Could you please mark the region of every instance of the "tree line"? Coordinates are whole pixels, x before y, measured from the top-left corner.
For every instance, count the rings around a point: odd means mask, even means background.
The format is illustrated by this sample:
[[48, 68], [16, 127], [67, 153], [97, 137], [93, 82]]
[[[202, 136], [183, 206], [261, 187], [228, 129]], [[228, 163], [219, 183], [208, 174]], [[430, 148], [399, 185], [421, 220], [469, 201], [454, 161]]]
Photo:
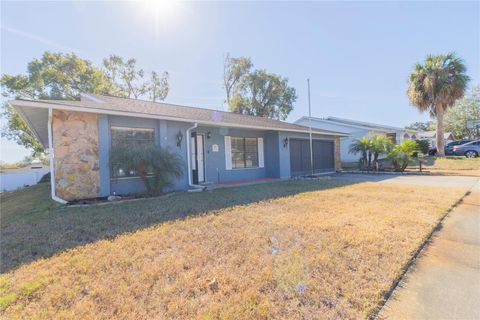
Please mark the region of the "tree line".
[[[163, 101], [169, 93], [168, 72], [159, 73], [154, 70], [147, 74], [144, 70], [138, 67], [135, 59], [124, 59], [116, 55], [112, 55], [102, 60], [102, 68], [97, 66], [73, 53], [57, 53], [45, 52], [40, 59], [35, 59], [28, 64], [26, 74], [13, 75], [3, 74], [0, 80], [2, 88], [2, 95], [8, 98], [69, 100], [78, 100], [82, 92], [117, 96], [136, 99], [146, 97], [153, 101]], [[2, 136], [14, 141], [18, 144], [30, 149], [34, 155], [42, 154], [43, 149], [39, 142], [15, 110], [6, 103], [3, 106], [3, 117], [6, 123], [1, 132]]]
[[[28, 64], [26, 74], [14, 75], [3, 74], [0, 80], [3, 96], [10, 98], [54, 99], [77, 100], [82, 92], [103, 94], [137, 99], [144, 98], [154, 101], [162, 101], [169, 95], [169, 73], [153, 71], [148, 73], [138, 67], [135, 59], [125, 59], [117, 55], [111, 55], [103, 60], [100, 68], [73, 53], [69, 54], [45, 52], [40, 59], [35, 59]], [[412, 105], [422, 112], [427, 112], [436, 122], [412, 124], [411, 128], [426, 130], [433, 128], [437, 131], [437, 148], [439, 156], [443, 156], [445, 129], [452, 131], [457, 138], [474, 135], [467, 123], [472, 120], [478, 120], [480, 116], [479, 106], [480, 90], [478, 86], [473, 88], [470, 95], [463, 99], [469, 80], [464, 62], [453, 53], [439, 55], [428, 55], [424, 62], [415, 65], [408, 79], [407, 97]], [[297, 97], [295, 88], [290, 86], [287, 78], [269, 72], [264, 69], [255, 69], [251, 59], [247, 57], [231, 57], [227, 55], [224, 62], [223, 79], [227, 106], [230, 111], [237, 113], [285, 120], [293, 109]], [[37, 153], [43, 152], [40, 144], [16, 112], [5, 103], [2, 114], [7, 123], [2, 129], [2, 136], [14, 141]]]
[[[147, 72], [137, 66], [136, 58], [125, 59], [117, 55], [111, 55], [103, 60], [99, 68], [88, 60], [84, 59], [73, 53], [57, 53], [45, 52], [40, 59], [35, 59], [28, 63], [26, 74], [11, 75], [3, 74], [0, 80], [3, 96], [12, 99], [18, 98], [37, 99], [76, 100], [80, 99], [80, 93], [91, 93], [137, 99], [147, 99], [151, 101], [163, 101], [168, 95], [170, 89], [168, 72], [151, 71]], [[227, 55], [224, 67], [224, 86], [227, 104], [230, 111], [245, 114], [284, 120], [293, 109], [293, 104], [297, 98], [295, 88], [288, 86], [288, 79], [264, 70], [252, 70], [253, 64], [248, 57], [233, 58]], [[43, 149], [36, 138], [13, 108], [6, 103], [3, 106], [3, 117], [6, 123], [1, 132], [2, 136], [13, 141], [33, 151], [34, 155], [42, 154]]]

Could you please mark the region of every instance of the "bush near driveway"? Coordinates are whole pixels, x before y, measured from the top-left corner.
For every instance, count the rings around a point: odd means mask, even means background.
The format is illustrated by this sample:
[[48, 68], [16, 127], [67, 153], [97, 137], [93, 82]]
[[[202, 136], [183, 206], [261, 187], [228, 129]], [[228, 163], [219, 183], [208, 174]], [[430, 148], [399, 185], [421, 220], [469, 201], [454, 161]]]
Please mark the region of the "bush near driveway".
[[[360, 318], [368, 316], [379, 304], [412, 255], [449, 206], [462, 195], [460, 190], [368, 183], [340, 186], [335, 181], [318, 181], [295, 181], [194, 194], [180, 194], [162, 200], [68, 209], [47, 215], [47, 220], [54, 219], [53, 224], [59, 224], [62, 218], [71, 223], [73, 232], [80, 223], [87, 234], [108, 228], [118, 219], [128, 222], [127, 213], [141, 219], [140, 211], [149, 216], [166, 214], [184, 216], [187, 205], [203, 207], [205, 215], [164, 223], [106, 240], [101, 240], [69, 250], [46, 259], [39, 259], [0, 276], [0, 289], [4, 318], [156, 318], [246, 319], [279, 318]], [[218, 205], [218, 198], [236, 199], [228, 195], [268, 198], [255, 203], [248, 199], [245, 205]], [[297, 193], [269, 200], [271, 194], [287, 193], [293, 187], [297, 188]], [[101, 228], [86, 229], [88, 219], [93, 219]], [[69, 231], [60, 224], [61, 238], [69, 240]], [[39, 222], [43, 218], [37, 215], [33, 221]], [[104, 216], [95, 220], [96, 215]]]

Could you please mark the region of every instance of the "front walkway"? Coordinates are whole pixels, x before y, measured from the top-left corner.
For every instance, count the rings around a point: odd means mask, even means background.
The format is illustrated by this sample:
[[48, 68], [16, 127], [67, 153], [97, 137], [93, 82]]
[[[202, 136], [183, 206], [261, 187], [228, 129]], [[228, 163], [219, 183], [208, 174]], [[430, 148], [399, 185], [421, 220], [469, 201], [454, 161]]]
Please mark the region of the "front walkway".
[[418, 259], [415, 266], [407, 274], [379, 314], [379, 319], [480, 319], [480, 183], [477, 183], [471, 192], [459, 206], [454, 209], [444, 221], [441, 229]]

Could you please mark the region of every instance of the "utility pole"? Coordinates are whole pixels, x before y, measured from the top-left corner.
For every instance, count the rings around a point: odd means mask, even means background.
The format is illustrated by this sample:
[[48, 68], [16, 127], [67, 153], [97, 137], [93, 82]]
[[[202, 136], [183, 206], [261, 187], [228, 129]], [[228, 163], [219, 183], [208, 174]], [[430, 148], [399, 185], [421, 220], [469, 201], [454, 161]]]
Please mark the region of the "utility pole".
[[310, 79], [307, 79], [308, 91], [308, 97], [309, 117], [309, 132], [310, 152], [310, 158], [311, 172], [311, 176], [315, 175], [314, 174], [313, 159], [313, 150], [312, 131], [312, 125], [311, 110], [310, 91]]

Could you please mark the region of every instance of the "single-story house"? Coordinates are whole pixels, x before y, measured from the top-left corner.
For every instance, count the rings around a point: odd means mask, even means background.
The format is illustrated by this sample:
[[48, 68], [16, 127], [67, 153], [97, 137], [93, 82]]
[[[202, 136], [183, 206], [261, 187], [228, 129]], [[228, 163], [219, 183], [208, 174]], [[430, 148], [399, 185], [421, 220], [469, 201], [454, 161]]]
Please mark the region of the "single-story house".
[[[435, 148], [436, 146], [436, 131], [425, 131], [420, 133], [419, 134], [419, 139], [424, 140], [428, 140], [431, 148]], [[455, 140], [454, 135], [450, 132], [445, 132], [444, 134], [444, 138], [445, 144], [452, 142]]]
[[[183, 177], [174, 181], [174, 190], [195, 188], [204, 183], [220, 184], [249, 179], [287, 178], [310, 173], [309, 128], [296, 124], [265, 118], [199, 108], [82, 93], [80, 101], [48, 100], [14, 100], [9, 102], [25, 121], [45, 149], [49, 149], [51, 160], [52, 198], [61, 202], [72, 200], [143, 192], [143, 184], [133, 171], [118, 164], [112, 166], [109, 160], [112, 145], [124, 141], [136, 143], [150, 143], [173, 150], [183, 159], [186, 172]], [[340, 150], [339, 139], [346, 134], [329, 130], [312, 129], [314, 173], [333, 172], [340, 169]]]
[[349, 148], [355, 139], [370, 135], [384, 135], [391, 138], [393, 142], [400, 143], [404, 140], [409, 139], [413, 140], [418, 139], [418, 131], [409, 129], [360, 121], [328, 116], [330, 117], [323, 118], [309, 117], [305, 116], [293, 122], [300, 125], [309, 126], [322, 130], [329, 130], [342, 132], [350, 134], [348, 135], [350, 136], [342, 138], [340, 143], [341, 145], [340, 150], [342, 161], [347, 162], [357, 162], [360, 156], [349, 153]]

